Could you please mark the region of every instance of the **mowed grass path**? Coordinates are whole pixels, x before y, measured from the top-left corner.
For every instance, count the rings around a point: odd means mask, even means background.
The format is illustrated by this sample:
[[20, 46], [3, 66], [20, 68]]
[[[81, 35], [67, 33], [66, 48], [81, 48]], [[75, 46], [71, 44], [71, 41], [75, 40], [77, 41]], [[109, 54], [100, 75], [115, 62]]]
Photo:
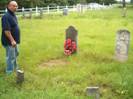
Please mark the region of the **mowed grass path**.
[[[56, 15], [45, 15], [43, 19], [31, 19], [33, 20], [25, 19], [19, 19], [19, 22], [21, 30], [21, 35], [20, 54], [18, 60], [19, 64], [25, 73], [25, 80], [21, 87], [15, 83], [15, 75], [5, 75], [4, 71], [6, 63], [5, 62], [5, 53], [4, 49], [0, 44], [0, 99], [94, 99], [85, 95], [85, 88], [89, 86], [99, 86], [100, 90], [100, 95], [101, 99], [133, 99], [133, 90], [132, 92], [133, 81], [132, 76], [133, 78], [133, 46], [132, 42], [133, 34], [133, 9], [128, 9], [127, 17], [125, 18], [121, 17], [121, 9], [110, 9], [112, 10], [90, 11], [83, 14], [72, 13], [68, 16]], [[116, 39], [116, 31], [123, 28], [128, 29], [131, 33], [131, 38], [128, 61], [121, 63], [114, 60], [114, 55]], [[63, 47], [65, 36], [65, 29], [70, 25], [75, 26], [78, 31], [78, 53], [74, 55], [68, 57], [63, 54]]]

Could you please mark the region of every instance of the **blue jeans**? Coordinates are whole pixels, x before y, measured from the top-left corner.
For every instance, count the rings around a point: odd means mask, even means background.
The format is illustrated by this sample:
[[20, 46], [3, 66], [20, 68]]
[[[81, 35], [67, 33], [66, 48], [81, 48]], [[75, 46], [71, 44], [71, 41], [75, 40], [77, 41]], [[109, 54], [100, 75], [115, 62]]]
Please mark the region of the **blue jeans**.
[[7, 64], [6, 73], [11, 73], [16, 69], [18, 69], [17, 61], [17, 57], [19, 53], [18, 50], [18, 45], [15, 47], [9, 46], [5, 46], [6, 52], [6, 62]]

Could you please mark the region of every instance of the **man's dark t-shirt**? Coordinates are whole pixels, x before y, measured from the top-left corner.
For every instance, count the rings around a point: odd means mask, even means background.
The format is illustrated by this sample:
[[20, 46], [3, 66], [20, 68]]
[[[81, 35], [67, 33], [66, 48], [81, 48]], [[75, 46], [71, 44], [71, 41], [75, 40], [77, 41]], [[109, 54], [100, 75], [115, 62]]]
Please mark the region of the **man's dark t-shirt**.
[[19, 28], [17, 19], [15, 14], [9, 10], [8, 10], [2, 18], [1, 23], [2, 21], [2, 36], [1, 37], [2, 45], [5, 46], [11, 45], [11, 44], [10, 40], [6, 37], [5, 32], [6, 31], [10, 31], [11, 33], [11, 34], [18, 45], [20, 42], [20, 29]]

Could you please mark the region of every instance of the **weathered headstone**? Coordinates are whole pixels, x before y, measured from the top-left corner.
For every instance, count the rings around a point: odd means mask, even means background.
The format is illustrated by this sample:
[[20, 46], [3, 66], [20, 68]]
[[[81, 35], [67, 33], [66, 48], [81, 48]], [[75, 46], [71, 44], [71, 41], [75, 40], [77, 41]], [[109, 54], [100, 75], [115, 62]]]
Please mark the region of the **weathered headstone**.
[[22, 11], [22, 18], [25, 18], [25, 10], [23, 6]]
[[63, 11], [63, 15], [66, 15], [64, 16], [68, 15], [68, 8], [64, 8]]
[[29, 17], [31, 20], [32, 16], [32, 8], [30, 8]]
[[43, 16], [43, 8], [40, 8], [40, 18], [44, 17]]
[[115, 56], [118, 61], [126, 61], [128, 58], [128, 52], [130, 40], [130, 32], [128, 30], [122, 29], [124, 30], [120, 30], [117, 32], [117, 36], [116, 40], [117, 38], [116, 42], [117, 40], [116, 44], [116, 48], [115, 52], [116, 56]]
[[38, 13], [37, 11], [35, 18], [38, 19], [42, 19], [43, 17], [43, 8], [39, 8], [39, 10], [37, 7], [38, 11], [37, 9]]
[[84, 13], [85, 11], [85, 6], [83, 5], [81, 5], [81, 13]]
[[24, 80], [24, 72], [21, 70], [17, 70], [16, 76], [17, 74], [16, 81], [17, 84], [22, 84], [22, 83]]
[[23, 7], [22, 9], [22, 18], [26, 19], [24, 18], [31, 19], [32, 17], [32, 8], [29, 9], [29, 11], [26, 11]]
[[38, 16], [38, 7], [36, 5], [36, 10], [35, 13], [36, 11], [36, 16]]
[[125, 9], [124, 7], [122, 10], [122, 17], [126, 17], [127, 11], [126, 7]]
[[66, 30], [66, 38], [64, 44], [64, 54], [68, 56], [71, 55], [72, 55], [72, 54], [77, 52], [77, 34], [78, 34], [76, 29], [72, 26], [69, 26]]
[[81, 4], [77, 4], [77, 12], [80, 13], [81, 11]]
[[96, 98], [94, 99], [100, 99], [99, 87], [87, 87], [86, 89], [86, 93], [88, 96], [92, 96]]
[[74, 41], [76, 42], [76, 46], [77, 44], [77, 38], [78, 32], [73, 26], [69, 26], [66, 30], [66, 40], [69, 38]]

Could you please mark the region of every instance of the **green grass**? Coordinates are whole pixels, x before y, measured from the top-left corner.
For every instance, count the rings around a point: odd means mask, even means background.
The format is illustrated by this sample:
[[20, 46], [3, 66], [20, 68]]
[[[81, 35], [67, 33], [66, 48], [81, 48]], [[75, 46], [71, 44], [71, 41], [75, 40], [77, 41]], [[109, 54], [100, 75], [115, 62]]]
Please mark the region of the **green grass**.
[[[4, 70], [6, 66], [5, 59], [5, 52], [4, 48], [0, 45], [0, 99], [92, 99], [91, 97], [87, 96], [85, 92], [85, 88], [89, 86], [99, 86], [100, 90], [100, 95], [101, 99], [133, 99], [133, 93], [132, 89], [133, 83], [133, 72], [132, 74], [133, 68], [133, 46], [132, 42], [133, 34], [133, 9], [129, 8], [127, 14], [126, 18], [121, 17], [121, 9], [115, 9], [95, 11], [89, 11], [83, 14], [71, 13], [67, 16], [57, 15], [45, 15], [43, 19], [31, 19], [33, 20], [19, 18], [19, 22], [21, 30], [21, 35], [20, 54], [18, 60], [19, 64], [25, 73], [25, 79], [24, 83], [20, 86], [15, 83], [16, 76], [14, 74], [9, 76], [4, 73]], [[121, 63], [115, 60], [114, 59], [114, 55], [116, 39], [116, 31], [123, 28], [128, 29], [131, 33], [130, 50], [129, 48], [128, 61]], [[75, 26], [78, 31], [78, 53], [74, 55], [68, 57], [64, 56], [63, 51], [63, 46], [65, 35], [65, 29], [70, 25]], [[51, 60], [58, 60], [67, 63], [63, 65], [58, 62], [53, 66], [39, 66], [42, 64]]]

